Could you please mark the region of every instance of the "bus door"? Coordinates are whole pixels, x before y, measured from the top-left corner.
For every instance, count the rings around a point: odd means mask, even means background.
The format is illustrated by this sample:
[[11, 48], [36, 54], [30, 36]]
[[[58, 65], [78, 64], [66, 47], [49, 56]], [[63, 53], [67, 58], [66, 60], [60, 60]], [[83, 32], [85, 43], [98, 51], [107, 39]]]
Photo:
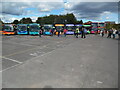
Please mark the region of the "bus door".
[[17, 34], [19, 35], [23, 34], [22, 35], [26, 34], [24, 35], [28, 34], [28, 28], [27, 24], [18, 24], [17, 27]]
[[104, 23], [98, 23], [98, 28], [99, 32], [98, 32], [99, 34], [101, 30], [104, 31], [105, 25]]
[[44, 35], [51, 35], [51, 30], [53, 29], [53, 25], [48, 24], [44, 24], [46, 25], [43, 25]]
[[75, 30], [74, 25], [75, 24], [66, 24], [66, 28], [67, 30], [66, 34], [71, 35], [75, 34], [74, 33], [74, 28]]
[[96, 22], [97, 23], [92, 23], [92, 27], [91, 34], [95, 34], [96, 33], [97, 35], [98, 29], [98, 23]]
[[32, 35], [38, 35], [40, 30], [40, 25], [38, 24], [29, 24], [28, 29], [29, 27], [29, 34]]
[[64, 28], [64, 24], [55, 24], [56, 31], [56, 35], [58, 35], [58, 32], [59, 30], [61, 35], [62, 33]]

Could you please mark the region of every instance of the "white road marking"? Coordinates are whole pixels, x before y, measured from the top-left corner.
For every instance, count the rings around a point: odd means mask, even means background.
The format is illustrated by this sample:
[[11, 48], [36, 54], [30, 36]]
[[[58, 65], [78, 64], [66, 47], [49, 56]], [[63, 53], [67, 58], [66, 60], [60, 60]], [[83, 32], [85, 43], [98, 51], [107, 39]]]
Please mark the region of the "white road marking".
[[20, 43], [12, 42], [12, 44], [17, 44], [21, 45], [32, 46], [37, 46], [35, 45], [24, 44], [22, 43], [23, 44]]
[[24, 63], [13, 59], [12, 59], [4, 57], [2, 57], [2, 58], [15, 62], [20, 63], [18, 64]]
[[98, 81], [97, 82], [97, 83], [102, 84], [104, 82]]
[[17, 66], [21, 64], [17, 64], [15, 65], [14, 65], [5, 69], [1, 70], [0, 72], [2, 72], [12, 68]]

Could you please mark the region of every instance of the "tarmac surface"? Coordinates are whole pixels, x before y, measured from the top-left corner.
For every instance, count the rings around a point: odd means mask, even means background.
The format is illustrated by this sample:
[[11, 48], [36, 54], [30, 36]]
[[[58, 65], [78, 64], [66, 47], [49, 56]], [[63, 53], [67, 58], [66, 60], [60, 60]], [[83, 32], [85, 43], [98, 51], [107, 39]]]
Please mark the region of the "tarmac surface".
[[49, 36], [37, 37], [39, 36], [15, 35], [13, 36], [3, 36], [2, 39], [2, 70], [0, 71], [2, 74], [2, 87], [5, 88], [43, 88], [47, 86], [47, 87], [58, 88], [117, 88], [118, 86], [118, 40], [113, 39], [109, 39], [105, 37], [102, 37], [98, 35], [87, 35], [87, 38], [83, 39], [79, 38], [75, 38], [74, 36], [61, 37], [53, 36], [54, 37]]

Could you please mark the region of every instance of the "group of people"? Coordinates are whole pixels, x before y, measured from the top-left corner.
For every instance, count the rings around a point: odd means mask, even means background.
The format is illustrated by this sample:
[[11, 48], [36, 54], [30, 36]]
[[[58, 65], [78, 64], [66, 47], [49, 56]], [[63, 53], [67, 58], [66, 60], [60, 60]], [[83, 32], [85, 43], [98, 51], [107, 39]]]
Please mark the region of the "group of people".
[[[111, 38], [115, 39], [116, 37], [116, 35], [118, 35], [118, 39], [120, 39], [120, 30], [117, 30], [113, 28], [109, 30], [107, 30], [107, 38]], [[103, 37], [105, 33], [105, 31], [101, 30], [100, 33], [101, 36]]]
[[[79, 34], [81, 34], [81, 38], [86, 38], [87, 29], [84, 27], [78, 28], [80, 27], [76, 28], [74, 31], [73, 29], [74, 33], [74, 35], [77, 39], [79, 36]], [[50, 30], [50, 34], [51, 36], [56, 35], [59, 37], [61, 36], [59, 35], [64, 35], [66, 38], [67, 32], [68, 31], [65, 27], [64, 29], [59, 29], [55, 30], [57, 29], [52, 29]], [[41, 36], [44, 32], [45, 31], [41, 29], [39, 32], [39, 36], [41, 37]]]
[[[103, 38], [106, 32], [107, 34], [107, 38], [111, 38], [115, 39], [117, 34], [119, 39], [120, 39], [120, 30], [117, 30], [113, 28], [109, 30], [100, 30], [100, 34]], [[79, 36], [79, 34], [81, 34], [81, 38], [86, 38], [86, 35], [87, 31], [90, 31], [88, 30], [83, 26], [84, 27], [79, 28], [79, 27], [74, 30], [74, 35], [77, 39]], [[57, 29], [51, 29], [50, 31], [51, 35], [50, 33], [51, 36], [56, 35], [57, 35], [59, 38], [61, 34], [65, 36], [66, 38], [67, 33], [65, 32], [69, 31], [65, 28], [64, 29], [60, 29], [56, 30]], [[41, 29], [39, 33], [40, 38], [43, 33], [43, 30]]]

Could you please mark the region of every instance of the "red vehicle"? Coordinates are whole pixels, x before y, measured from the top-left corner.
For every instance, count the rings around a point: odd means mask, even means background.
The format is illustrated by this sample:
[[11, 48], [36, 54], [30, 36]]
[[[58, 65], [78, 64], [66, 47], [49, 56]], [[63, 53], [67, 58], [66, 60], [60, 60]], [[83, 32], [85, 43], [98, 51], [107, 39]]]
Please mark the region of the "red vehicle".
[[12, 24], [4, 24], [2, 27], [2, 34], [7, 35], [14, 35], [15, 34], [14, 25]]
[[97, 34], [98, 32], [98, 22], [93, 22], [91, 23], [92, 27], [91, 34]]
[[99, 22], [98, 25], [98, 29], [99, 33], [98, 31], [99, 34], [101, 30], [104, 31], [105, 29], [105, 23], [101, 22]]

